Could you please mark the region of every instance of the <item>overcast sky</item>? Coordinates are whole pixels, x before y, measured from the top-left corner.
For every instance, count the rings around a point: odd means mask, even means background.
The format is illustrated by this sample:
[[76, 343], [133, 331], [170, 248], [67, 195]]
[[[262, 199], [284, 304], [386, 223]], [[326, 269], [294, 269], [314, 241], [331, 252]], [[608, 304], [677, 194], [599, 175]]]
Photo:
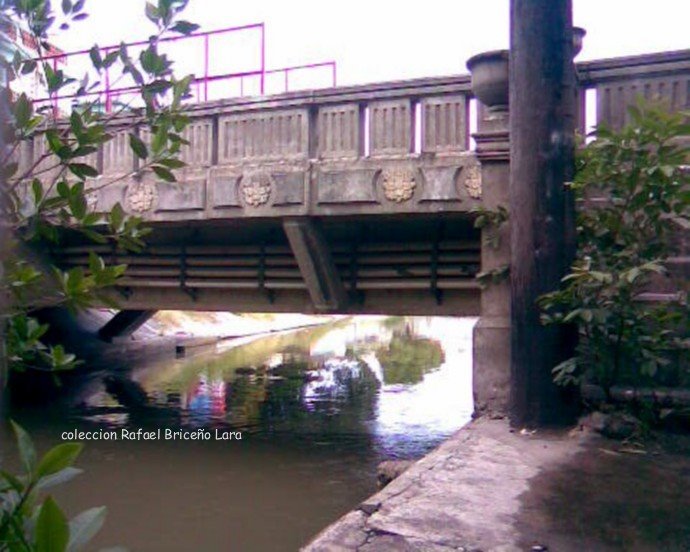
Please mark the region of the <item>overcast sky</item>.
[[[480, 51], [508, 47], [508, 0], [427, 0], [411, 3], [370, 0], [349, 0], [345, 2], [302, 0], [191, 0], [184, 18], [200, 24], [206, 30], [257, 22], [266, 22], [266, 60], [268, 68], [330, 60], [338, 61], [338, 84], [349, 84], [466, 72], [465, 60]], [[588, 31], [580, 60], [690, 47], [690, 0], [574, 0], [574, 22]], [[144, 0], [88, 0], [85, 6], [90, 18], [74, 27], [75, 31], [56, 38], [55, 42], [67, 50], [145, 38], [153, 28], [143, 16]], [[258, 33], [235, 35], [234, 42], [212, 44], [212, 73], [258, 68]], [[198, 64], [195, 73], [201, 73], [201, 57], [199, 49]]]

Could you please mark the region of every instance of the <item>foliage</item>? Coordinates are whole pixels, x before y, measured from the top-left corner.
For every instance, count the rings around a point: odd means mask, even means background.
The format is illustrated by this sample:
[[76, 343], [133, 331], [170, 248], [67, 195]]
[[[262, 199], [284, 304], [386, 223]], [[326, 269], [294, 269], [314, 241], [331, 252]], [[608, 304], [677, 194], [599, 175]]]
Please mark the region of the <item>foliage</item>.
[[484, 244], [496, 249], [500, 246], [500, 229], [504, 223], [508, 221], [509, 217], [509, 213], [506, 207], [499, 205], [496, 209], [492, 209], [484, 207], [474, 207], [471, 212], [477, 215], [474, 222], [474, 227], [478, 229], [485, 230], [483, 240]]
[[444, 352], [439, 342], [432, 339], [415, 337], [404, 333], [395, 333], [386, 347], [379, 348], [376, 352], [376, 357], [382, 366], [384, 384], [413, 384], [421, 382], [426, 374], [438, 368], [445, 360]]
[[510, 272], [510, 266], [506, 264], [502, 264], [493, 269], [482, 271], [476, 274], [475, 278], [476, 278], [482, 288], [485, 288], [492, 284], [494, 285], [499, 284], [509, 278]]
[[[158, 49], [161, 38], [172, 33], [190, 34], [197, 26], [177, 18], [189, 0], [157, 0], [156, 4], [146, 2], [146, 16], [156, 27], [137, 57], [123, 44], [106, 54], [95, 44], [88, 53], [91, 67], [80, 79], [51, 64], [48, 36], [56, 26], [63, 30], [86, 17], [83, 0], [61, 0], [58, 13], [50, 0], [0, 0], [0, 19], [24, 29], [35, 39], [39, 58], [31, 59], [18, 48], [12, 60], [3, 67], [10, 85], [0, 84], [0, 107], [4, 112], [0, 156], [3, 219], [11, 236], [8, 243], [3, 243], [4, 276], [0, 293], [10, 297], [10, 316], [7, 328], [10, 366], [17, 369], [63, 370], [74, 366], [77, 360], [60, 347], [48, 347], [41, 341], [48, 328], [29, 315], [34, 306], [63, 305], [75, 311], [97, 303], [113, 303], [102, 291], [113, 285], [126, 269], [124, 265], [112, 263], [92, 252], [87, 267], [63, 268], [45, 257], [47, 248], [59, 245], [66, 235], [77, 233], [97, 244], [110, 244], [114, 250], [140, 251], [147, 231], [138, 217], [128, 215], [119, 203], [107, 212], [99, 212], [91, 200], [100, 189], [125, 179], [140, 179], [149, 172], [159, 179], [175, 181], [174, 170], [184, 166], [178, 155], [186, 142], [182, 134], [189, 120], [181, 111], [192, 77], [175, 78], [172, 61]], [[114, 180], [103, 177], [94, 159], [99, 149], [115, 137], [115, 131], [126, 134], [129, 145], [139, 168]], [[130, 100], [119, 103], [114, 111], [107, 113], [96, 90], [108, 70], [111, 79], [120, 74], [135, 84]], [[51, 98], [74, 93], [75, 97], [67, 112], [55, 113], [52, 106], [36, 104], [22, 90], [27, 82], [41, 83]], [[41, 145], [46, 145], [43, 154], [22, 155]], [[89, 79], [94, 73], [100, 77], [95, 83]]]
[[24, 474], [19, 477], [0, 469], [0, 552], [41, 552], [45, 551], [62, 552], [74, 552], [82, 549], [100, 529], [107, 513], [105, 507], [97, 507], [84, 511], [69, 521], [56, 502], [50, 495], [44, 496], [45, 492], [55, 486], [69, 481], [82, 472], [73, 465], [83, 446], [78, 443], [63, 443], [52, 448], [41, 459], [37, 458], [34, 446], [29, 436], [20, 426], [12, 422]]
[[[474, 227], [483, 231], [482, 244], [497, 250], [501, 245], [501, 232], [504, 225], [509, 219], [509, 211], [502, 205], [494, 209], [483, 207], [474, 207], [471, 212], [477, 215], [474, 222]], [[510, 268], [508, 264], [503, 264], [490, 269], [479, 272], [475, 277], [483, 289], [492, 284], [497, 285], [509, 278], [510, 272]]]
[[557, 366], [553, 371], [555, 381], [560, 384], [578, 383], [584, 377], [603, 386], [607, 393], [613, 384], [673, 383], [684, 376], [677, 371], [684, 365], [679, 361], [683, 355], [686, 360], [690, 344], [690, 311], [687, 305], [687, 288], [678, 301], [646, 302], [639, 300], [654, 279], [662, 279], [667, 273], [667, 260], [677, 253], [672, 236], [679, 231], [678, 222], [688, 222], [690, 218], [690, 176], [683, 166], [688, 162], [690, 150], [680, 139], [690, 137], [690, 127], [682, 114], [669, 114], [661, 106], [640, 104], [630, 109], [631, 123], [617, 133], [601, 126], [595, 131], [596, 138], [579, 152], [575, 182], [571, 183], [578, 202], [578, 249], [576, 262], [563, 280], [562, 288], [539, 298], [543, 322], [549, 324], [576, 324], [580, 332], [580, 341], [575, 356]]

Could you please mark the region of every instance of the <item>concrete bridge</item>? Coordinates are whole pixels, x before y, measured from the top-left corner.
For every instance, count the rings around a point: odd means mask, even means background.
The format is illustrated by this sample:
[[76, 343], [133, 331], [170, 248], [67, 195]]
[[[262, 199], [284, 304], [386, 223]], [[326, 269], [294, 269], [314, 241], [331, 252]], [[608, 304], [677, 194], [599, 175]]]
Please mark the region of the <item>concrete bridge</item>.
[[[181, 155], [189, 166], [176, 172], [178, 183], [161, 182], [151, 175], [140, 181], [125, 178], [94, 193], [96, 208], [108, 210], [119, 201], [128, 212], [143, 217], [154, 230], [142, 254], [126, 254], [72, 240], [54, 254], [64, 266], [86, 266], [90, 249], [130, 267], [112, 295], [125, 310], [104, 333], [105, 337], [128, 331], [155, 309], [369, 313], [481, 316], [475, 332], [475, 389], [481, 400], [506, 395], [510, 349], [510, 289], [505, 283], [481, 289], [475, 275], [509, 263], [508, 226], [502, 228], [503, 241], [495, 248], [482, 243], [481, 232], [472, 227], [478, 209], [507, 205], [510, 151], [508, 105], [476, 105], [469, 74], [220, 101], [189, 106], [190, 124], [184, 135], [191, 142]], [[664, 98], [674, 110], [690, 108], [690, 52], [684, 51], [578, 63], [580, 129], [585, 130], [586, 101], [595, 99], [598, 120], [619, 128], [625, 121], [627, 108], [639, 94]], [[123, 131], [92, 158], [103, 174], [91, 187], [127, 175], [137, 166]], [[27, 156], [27, 162], [44, 149], [38, 142]]]
[[[479, 287], [474, 278], [480, 267], [479, 233], [472, 228], [472, 209], [481, 205], [481, 167], [475, 153], [469, 150], [468, 104], [471, 97], [469, 75], [232, 100], [190, 106], [191, 123], [184, 135], [191, 143], [181, 155], [189, 166], [177, 172], [178, 183], [166, 183], [149, 176], [139, 183], [127, 179], [98, 191], [97, 207], [108, 210], [118, 201], [131, 213], [141, 216], [155, 229], [144, 255], [116, 257], [130, 266], [120, 286], [122, 306], [139, 309], [168, 308], [257, 311], [333, 311], [359, 313], [479, 314]], [[108, 181], [131, 172], [135, 162], [123, 131], [94, 159]], [[76, 244], [60, 252], [67, 265], [85, 263], [88, 246]]]

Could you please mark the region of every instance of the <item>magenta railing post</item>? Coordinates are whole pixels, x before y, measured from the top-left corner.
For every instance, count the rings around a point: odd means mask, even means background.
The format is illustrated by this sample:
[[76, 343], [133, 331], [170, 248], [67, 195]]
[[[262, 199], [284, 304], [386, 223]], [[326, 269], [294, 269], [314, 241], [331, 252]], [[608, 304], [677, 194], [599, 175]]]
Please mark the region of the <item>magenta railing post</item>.
[[260, 88], [260, 94], [263, 95], [265, 94], [265, 75], [266, 71], [265, 60], [265, 24], [261, 22], [261, 53], [260, 51], [261, 59], [261, 65]]
[[204, 101], [208, 101], [208, 88], [209, 66], [209, 36], [207, 33], [204, 37]]

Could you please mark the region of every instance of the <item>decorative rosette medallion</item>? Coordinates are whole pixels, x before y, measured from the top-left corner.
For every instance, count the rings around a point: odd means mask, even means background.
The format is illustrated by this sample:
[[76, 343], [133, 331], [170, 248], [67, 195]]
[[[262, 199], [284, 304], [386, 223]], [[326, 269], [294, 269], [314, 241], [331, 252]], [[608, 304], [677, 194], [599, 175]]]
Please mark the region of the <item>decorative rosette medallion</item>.
[[396, 168], [394, 169], [384, 169], [381, 178], [382, 186], [386, 199], [393, 202], [400, 203], [410, 200], [413, 196], [417, 184], [414, 170], [403, 168]]
[[156, 185], [148, 181], [132, 182], [127, 188], [125, 195], [125, 201], [130, 211], [140, 213], [148, 211], [152, 209], [158, 197]]
[[463, 171], [464, 175], [464, 184], [470, 197], [474, 199], [481, 199], [482, 193], [482, 187], [481, 170], [479, 166], [473, 165], [464, 167]]
[[241, 179], [240, 186], [240, 191], [245, 204], [252, 207], [258, 207], [267, 203], [270, 199], [272, 188], [272, 184], [270, 176], [267, 173], [261, 172], [247, 174]]

